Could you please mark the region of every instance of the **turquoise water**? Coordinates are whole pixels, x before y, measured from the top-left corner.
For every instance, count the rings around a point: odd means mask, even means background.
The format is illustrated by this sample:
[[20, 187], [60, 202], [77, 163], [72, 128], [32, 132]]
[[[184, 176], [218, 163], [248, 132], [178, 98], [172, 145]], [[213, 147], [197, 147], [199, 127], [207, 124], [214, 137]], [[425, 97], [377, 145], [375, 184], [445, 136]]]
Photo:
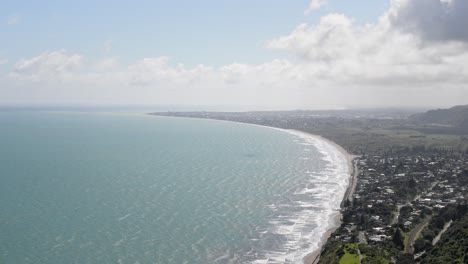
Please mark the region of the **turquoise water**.
[[0, 263], [250, 263], [254, 262], [277, 263], [300, 263], [303, 256], [315, 247], [339, 203], [347, 183], [343, 174], [343, 157], [323, 142], [313, 142], [306, 137], [262, 127], [219, 121], [117, 114], [93, 113], [4, 112], [0, 116]]

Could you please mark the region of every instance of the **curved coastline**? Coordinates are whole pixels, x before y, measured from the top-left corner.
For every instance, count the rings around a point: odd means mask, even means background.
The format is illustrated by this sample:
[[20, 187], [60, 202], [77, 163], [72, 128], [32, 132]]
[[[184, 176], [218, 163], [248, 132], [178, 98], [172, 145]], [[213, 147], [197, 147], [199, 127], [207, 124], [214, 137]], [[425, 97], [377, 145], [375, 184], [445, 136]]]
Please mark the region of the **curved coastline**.
[[[304, 136], [307, 137], [314, 138], [324, 142], [336, 149], [339, 153], [345, 157], [347, 162], [348, 168], [348, 172], [349, 176], [347, 182], [347, 187], [344, 193], [340, 203], [340, 207], [342, 208], [344, 203], [347, 199], [351, 199], [355, 189], [357, 180], [357, 172], [354, 168], [353, 161], [356, 156], [349, 154], [343, 147], [339, 145], [335, 142], [325, 138], [323, 136], [312, 134], [305, 132], [297, 130], [289, 129], [279, 129], [287, 132]], [[325, 233], [321, 235], [321, 240], [319, 244], [318, 248], [311, 250], [311, 252], [305, 256], [304, 255], [303, 262], [305, 264], [314, 264], [318, 263], [323, 246], [326, 242], [330, 236], [341, 224], [341, 210], [330, 219], [329, 218], [330, 223]]]
[[[320, 236], [320, 240], [316, 247], [308, 249], [306, 253], [302, 255], [302, 263], [307, 264], [314, 264], [318, 263], [323, 246], [331, 235], [341, 224], [341, 209], [344, 203], [347, 199], [351, 200], [357, 181], [357, 172], [354, 166], [354, 162], [353, 161], [356, 156], [350, 154], [341, 146], [335, 142], [323, 137], [323, 136], [312, 134], [298, 130], [290, 129], [284, 129], [275, 127], [249, 123], [226, 120], [222, 120], [206, 118], [188, 117], [178, 117], [181, 118], [202, 119], [206, 120], [230, 122], [247, 125], [256, 126], [273, 129], [304, 138], [307, 138], [315, 142], [321, 142], [326, 143], [327, 147], [331, 147], [337, 151], [341, 155], [345, 158], [347, 165], [347, 171], [346, 188], [344, 188], [343, 192], [339, 194], [340, 198], [336, 200], [340, 202], [336, 207], [331, 209], [334, 213], [330, 214], [328, 220], [327, 218], [328, 224], [325, 231]], [[311, 144], [318, 149], [320, 148], [315, 144]], [[269, 263], [267, 259], [265, 263]]]
[[[324, 142], [336, 149], [339, 153], [345, 157], [348, 168], [348, 175], [347, 186], [340, 201], [339, 207], [342, 208], [347, 199], [351, 200], [356, 186], [358, 173], [356, 168], [354, 166], [354, 160], [357, 156], [352, 155], [345, 150], [341, 145], [320, 135], [313, 134], [298, 130], [290, 129], [284, 129], [275, 127], [246, 123], [242, 123], [243, 124], [258, 126], [277, 130], [298, 136], [306, 137]], [[341, 226], [342, 220], [341, 222], [342, 215], [340, 210], [329, 219], [329, 224], [326, 231], [322, 234], [317, 248], [310, 250], [302, 259], [304, 264], [317, 264], [319, 261], [321, 252], [323, 247], [333, 232]], [[225, 120], [219, 120], [222, 121], [241, 123], [239, 122]]]

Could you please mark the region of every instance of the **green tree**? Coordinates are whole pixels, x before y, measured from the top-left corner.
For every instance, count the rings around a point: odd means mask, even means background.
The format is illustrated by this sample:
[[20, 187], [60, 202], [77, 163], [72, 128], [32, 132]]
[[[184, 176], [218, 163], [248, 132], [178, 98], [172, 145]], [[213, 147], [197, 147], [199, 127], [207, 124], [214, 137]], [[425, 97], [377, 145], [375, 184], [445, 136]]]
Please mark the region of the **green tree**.
[[415, 253], [419, 253], [419, 252], [423, 251], [426, 245], [426, 240], [424, 238], [420, 238], [416, 240], [414, 244]]
[[404, 248], [404, 240], [400, 229], [398, 228], [397, 228], [393, 236], [392, 240], [395, 245], [398, 249], [403, 250]]
[[414, 260], [414, 258], [412, 254], [406, 253], [402, 255], [401, 255], [398, 259], [396, 263], [399, 264], [411, 264], [415, 263]]
[[413, 178], [411, 178], [408, 182], [408, 187], [412, 189], [415, 189], [417, 185], [417, 183], [415, 179]]

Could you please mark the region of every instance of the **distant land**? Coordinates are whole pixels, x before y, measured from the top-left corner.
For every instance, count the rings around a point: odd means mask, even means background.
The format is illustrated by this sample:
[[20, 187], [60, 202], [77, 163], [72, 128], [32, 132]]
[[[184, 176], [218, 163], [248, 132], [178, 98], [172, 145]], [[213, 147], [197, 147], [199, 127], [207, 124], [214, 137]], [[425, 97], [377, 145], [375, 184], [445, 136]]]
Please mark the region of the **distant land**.
[[[337, 143], [353, 154], [378, 153], [389, 148], [395, 149], [418, 146], [420, 147], [465, 150], [468, 146], [468, 129], [465, 125], [468, 119], [468, 114], [464, 114], [468, 110], [467, 106], [458, 106], [445, 110], [432, 110], [425, 112], [416, 109], [394, 108], [368, 109], [333, 110], [312, 110], [278, 111], [225, 112], [208, 112], [202, 111], [180, 112], [157, 112], [149, 114], [155, 115], [213, 119], [249, 123], [287, 129], [294, 129], [313, 134], [320, 135]], [[440, 117], [438, 119], [431, 117], [436, 115]], [[457, 121], [445, 121], [447, 120], [459, 120]]]
[[458, 134], [464, 134], [468, 133], [468, 105], [460, 105], [447, 109], [443, 109], [431, 110], [424, 113], [416, 114], [411, 116], [409, 119], [417, 124], [419, 124], [430, 126], [440, 126], [442, 130], [451, 131]]

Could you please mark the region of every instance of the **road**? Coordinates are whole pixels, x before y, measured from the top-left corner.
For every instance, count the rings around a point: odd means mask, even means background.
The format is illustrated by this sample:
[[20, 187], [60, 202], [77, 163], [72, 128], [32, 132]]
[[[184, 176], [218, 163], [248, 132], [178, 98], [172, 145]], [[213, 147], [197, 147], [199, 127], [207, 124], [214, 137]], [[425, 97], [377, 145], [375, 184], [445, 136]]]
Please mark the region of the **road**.
[[415, 254], [414, 253], [414, 243], [415, 241], [418, 237], [420, 233], [429, 222], [431, 220], [431, 216], [428, 216], [409, 233], [409, 237], [408, 238], [407, 243], [405, 246], [405, 253]]
[[394, 225], [394, 224], [398, 223], [398, 218], [400, 214], [400, 209], [404, 206], [402, 205], [398, 205], [397, 207], [397, 211], [395, 212], [394, 213], [393, 219], [392, 220], [390, 224], [390, 225]]
[[358, 235], [359, 243], [362, 244], [367, 244], [367, 239], [366, 241], [365, 233], [363, 231], [359, 231]]

